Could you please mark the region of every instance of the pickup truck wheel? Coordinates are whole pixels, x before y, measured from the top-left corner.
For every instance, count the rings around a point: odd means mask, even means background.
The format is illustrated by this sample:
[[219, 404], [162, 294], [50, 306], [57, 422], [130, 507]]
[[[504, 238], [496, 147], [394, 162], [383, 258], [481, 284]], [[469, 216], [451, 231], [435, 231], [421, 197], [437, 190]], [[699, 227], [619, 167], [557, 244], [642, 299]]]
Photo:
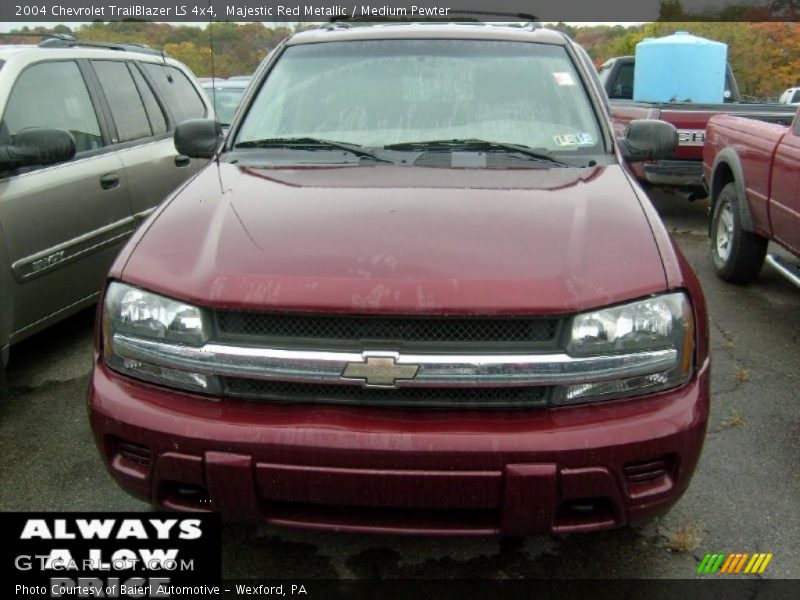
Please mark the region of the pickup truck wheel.
[[768, 243], [767, 239], [742, 229], [739, 208], [739, 200], [734, 183], [729, 183], [721, 191], [714, 208], [711, 226], [711, 257], [717, 273], [723, 280], [733, 283], [747, 283], [756, 277], [763, 266]]

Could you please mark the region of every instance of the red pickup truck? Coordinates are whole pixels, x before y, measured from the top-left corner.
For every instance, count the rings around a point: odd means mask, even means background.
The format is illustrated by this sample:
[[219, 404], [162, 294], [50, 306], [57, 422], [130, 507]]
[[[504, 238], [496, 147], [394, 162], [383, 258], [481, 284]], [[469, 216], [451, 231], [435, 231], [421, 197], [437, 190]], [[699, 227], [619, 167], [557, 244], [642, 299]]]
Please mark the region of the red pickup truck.
[[708, 185], [712, 203], [710, 216], [711, 255], [718, 275], [729, 282], [744, 283], [757, 277], [765, 260], [794, 283], [800, 286], [800, 270], [795, 263], [777, 254], [766, 256], [769, 241], [773, 240], [796, 256], [800, 256], [800, 119], [797, 115], [790, 127], [744, 118], [720, 115], [712, 118], [709, 122], [704, 150], [703, 165], [704, 177]]
[[789, 125], [794, 117], [794, 107], [778, 104], [760, 104], [741, 101], [735, 78], [729, 66], [726, 75], [726, 102], [719, 104], [708, 104], [681, 102], [660, 103], [633, 101], [633, 90], [635, 57], [623, 56], [610, 59], [600, 68], [599, 75], [610, 101], [611, 113], [617, 135], [623, 135], [626, 128], [632, 120], [645, 119], [659, 119], [674, 125], [678, 131], [679, 141], [677, 151], [671, 156], [658, 160], [641, 162], [632, 165], [632, 169], [639, 180], [646, 185], [678, 188], [686, 193], [689, 199], [705, 196], [702, 175], [703, 148], [707, 124], [710, 118], [718, 114], [729, 114], [775, 123]]
[[602, 88], [587, 54], [564, 35], [535, 26], [440, 23], [349, 26], [343, 23], [295, 34], [259, 67], [224, 140], [214, 120], [187, 120], [175, 134], [176, 149], [189, 156], [212, 159], [203, 171], [159, 207], [117, 258], [105, 287], [89, 401], [92, 429], [110, 473], [125, 490], [159, 506], [177, 510], [218, 510], [227, 518], [260, 520], [279, 525], [365, 532], [520, 536], [534, 532], [583, 532], [617, 527], [665, 513], [687, 488], [703, 445], [709, 406], [709, 358], [706, 308], [698, 281], [624, 163], [673, 153], [677, 132], [663, 121], [632, 121], [624, 139], [614, 138]]

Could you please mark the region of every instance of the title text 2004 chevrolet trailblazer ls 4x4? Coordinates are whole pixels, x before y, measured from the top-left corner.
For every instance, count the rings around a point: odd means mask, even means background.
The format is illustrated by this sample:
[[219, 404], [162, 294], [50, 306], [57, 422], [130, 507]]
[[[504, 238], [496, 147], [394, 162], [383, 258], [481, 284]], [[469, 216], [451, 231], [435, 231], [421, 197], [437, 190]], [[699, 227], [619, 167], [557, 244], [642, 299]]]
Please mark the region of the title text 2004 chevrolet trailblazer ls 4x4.
[[293, 36], [260, 67], [223, 144], [213, 121], [187, 121], [175, 133], [182, 154], [216, 159], [160, 207], [120, 254], [105, 290], [98, 354], [89, 394], [92, 427], [111, 474], [126, 490], [159, 506], [179, 510], [220, 510], [226, 517], [305, 527], [382, 532], [518, 535], [599, 530], [662, 514], [687, 487], [701, 451], [710, 400], [706, 312], [699, 284], [622, 161], [662, 156], [675, 150], [675, 128], [658, 121], [631, 122], [626, 139], [614, 141], [604, 95], [585, 52], [561, 34], [534, 27], [474, 24], [396, 24], [363, 26], [334, 25]]

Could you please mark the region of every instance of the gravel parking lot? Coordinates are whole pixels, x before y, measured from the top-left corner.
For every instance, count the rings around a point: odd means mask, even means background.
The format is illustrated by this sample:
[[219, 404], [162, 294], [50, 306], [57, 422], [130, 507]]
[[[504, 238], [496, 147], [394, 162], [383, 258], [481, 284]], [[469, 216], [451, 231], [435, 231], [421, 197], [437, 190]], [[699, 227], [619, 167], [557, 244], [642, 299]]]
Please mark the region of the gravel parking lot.
[[[691, 578], [706, 552], [771, 552], [775, 555], [763, 576], [771, 578], [800, 578], [800, 406], [798, 402], [800, 351], [800, 291], [766, 266], [758, 282], [745, 287], [728, 286], [716, 278], [707, 256], [706, 224], [707, 202], [688, 203], [675, 197], [659, 194], [654, 198], [669, 228], [701, 279], [709, 305], [713, 357], [711, 418], [704, 452], [690, 489], [671, 513], [657, 523], [599, 534], [561, 538], [533, 537], [524, 540], [391, 538], [306, 532], [263, 527], [227, 525], [224, 530], [223, 575], [229, 578], [333, 578], [340, 577], [425, 578], [586, 577]], [[91, 365], [93, 314], [89, 310], [15, 347], [8, 370], [9, 396], [0, 405], [0, 511], [37, 511], [149, 510], [147, 506], [120, 491], [105, 472], [95, 448], [86, 417], [85, 394]]]

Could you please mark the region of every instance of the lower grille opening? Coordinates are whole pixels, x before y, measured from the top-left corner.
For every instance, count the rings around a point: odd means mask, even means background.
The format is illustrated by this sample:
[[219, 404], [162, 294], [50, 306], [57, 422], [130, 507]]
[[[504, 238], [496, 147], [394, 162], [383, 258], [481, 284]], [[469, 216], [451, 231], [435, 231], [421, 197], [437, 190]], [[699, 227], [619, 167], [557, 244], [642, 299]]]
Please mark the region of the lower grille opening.
[[269, 502], [264, 506], [268, 521], [279, 525], [310, 527], [316, 526], [338, 527], [344, 530], [363, 530], [410, 533], [422, 533], [453, 532], [484, 535], [498, 533], [499, 510], [428, 509], [338, 506], [280, 502]]
[[152, 451], [146, 446], [127, 441], [116, 437], [110, 436], [107, 440], [106, 448], [108, 453], [109, 462], [113, 470], [124, 476], [140, 480], [145, 479], [149, 473], [152, 461]]
[[655, 460], [646, 462], [629, 464], [625, 466], [624, 470], [627, 480], [632, 483], [638, 483], [656, 479], [667, 473], [668, 469], [668, 462], [666, 458], [662, 458]]
[[470, 408], [495, 409], [543, 407], [548, 404], [551, 388], [547, 386], [496, 387], [468, 388], [431, 388], [411, 387], [392, 389], [366, 388], [358, 385], [340, 384], [317, 384], [256, 380], [240, 378], [223, 378], [223, 395], [251, 400], [298, 403], [311, 403], [431, 408]]
[[572, 529], [580, 529], [603, 528], [614, 525], [615, 519], [613, 504], [610, 498], [604, 497], [591, 497], [570, 500], [560, 504], [556, 513], [556, 530], [561, 529], [567, 530]]
[[628, 463], [624, 468], [628, 494], [631, 498], [635, 499], [664, 492], [672, 488], [677, 459], [676, 455], [667, 455], [659, 458], [633, 463]]
[[132, 443], [117, 439], [116, 450], [119, 455], [125, 459], [131, 462], [142, 466], [149, 467], [152, 456], [150, 449], [145, 446]]

